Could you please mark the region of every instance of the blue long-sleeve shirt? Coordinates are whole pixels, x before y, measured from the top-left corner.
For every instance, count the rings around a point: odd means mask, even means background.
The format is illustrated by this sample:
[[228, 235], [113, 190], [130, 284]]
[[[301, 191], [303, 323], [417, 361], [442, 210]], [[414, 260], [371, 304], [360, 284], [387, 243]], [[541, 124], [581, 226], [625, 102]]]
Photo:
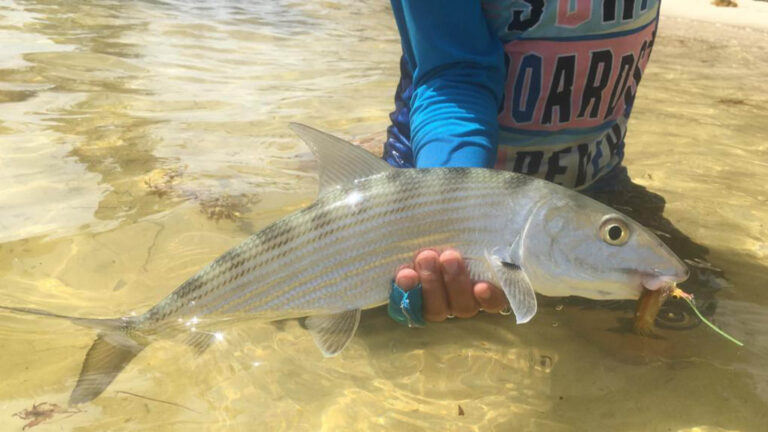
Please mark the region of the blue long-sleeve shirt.
[[624, 135], [635, 94], [653, 45], [658, 20], [659, 0], [620, 1], [558, 0], [392, 0], [392, 8], [401, 36], [403, 51], [400, 83], [395, 97], [396, 105], [383, 155], [394, 166], [493, 166], [540, 177], [573, 188], [584, 188], [620, 164], [624, 154]]
[[493, 35], [485, 20], [479, 1], [455, 0], [392, 0], [392, 7], [401, 37], [406, 71], [412, 71], [412, 91], [409, 103], [411, 107], [409, 121], [410, 139], [416, 167], [461, 166], [488, 167], [494, 166], [498, 136], [497, 110], [501, 100], [504, 78], [504, 59], [501, 41]]

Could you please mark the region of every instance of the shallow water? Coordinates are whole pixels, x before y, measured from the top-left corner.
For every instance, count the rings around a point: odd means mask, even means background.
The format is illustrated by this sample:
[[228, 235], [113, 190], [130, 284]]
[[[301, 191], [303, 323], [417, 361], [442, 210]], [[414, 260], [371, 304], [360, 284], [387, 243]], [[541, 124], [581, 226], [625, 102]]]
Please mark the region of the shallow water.
[[[768, 33], [667, 18], [662, 25], [630, 122], [627, 165], [633, 181], [666, 198], [664, 217], [675, 225], [670, 242], [698, 274], [686, 288], [702, 294], [715, 321], [747, 345], [739, 349], [701, 325], [687, 330], [659, 330], [660, 339], [641, 338], [621, 331], [632, 314], [631, 306], [596, 307], [568, 301], [547, 302], [533, 322], [516, 328], [506, 317], [485, 316], [412, 330], [395, 326], [381, 309], [365, 312], [358, 335], [340, 358], [323, 359], [299, 323], [233, 325], [224, 330], [225, 339], [198, 358], [180, 343], [158, 342], [143, 352], [102, 395], [73, 416], [58, 415], [33, 430], [457, 430], [762, 430], [768, 422], [768, 196], [765, 186], [768, 164]], [[0, 1], [0, 304], [35, 307], [72, 315], [107, 317], [142, 312], [205, 264], [269, 222], [314, 200], [317, 179], [308, 151], [286, 128], [288, 121], [301, 121], [349, 138], [382, 136], [397, 77], [399, 41], [386, 1], [269, 2], [103, 1]], [[60, 321], [1, 312], [0, 317], [0, 430], [20, 430], [25, 422], [11, 415], [40, 401], [65, 404], [95, 332]], [[663, 226], [644, 198], [630, 199], [621, 208]]]

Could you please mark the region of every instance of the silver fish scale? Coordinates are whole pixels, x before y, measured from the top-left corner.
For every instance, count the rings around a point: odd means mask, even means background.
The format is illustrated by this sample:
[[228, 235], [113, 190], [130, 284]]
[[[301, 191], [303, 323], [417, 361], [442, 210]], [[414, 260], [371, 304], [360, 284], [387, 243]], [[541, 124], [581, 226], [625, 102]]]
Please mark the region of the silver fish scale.
[[199, 317], [246, 313], [267, 319], [287, 318], [376, 306], [385, 302], [388, 296], [389, 282], [398, 266], [411, 260], [415, 251], [426, 246], [458, 247], [466, 255], [477, 255], [502, 244], [498, 237], [502, 227], [510, 221], [511, 202], [532, 180], [528, 177], [503, 171], [459, 168], [439, 168], [424, 170], [397, 170], [358, 180], [353, 184], [332, 189], [321, 195], [315, 203], [268, 226], [221, 256], [197, 273], [139, 319], [144, 325], [179, 317]]

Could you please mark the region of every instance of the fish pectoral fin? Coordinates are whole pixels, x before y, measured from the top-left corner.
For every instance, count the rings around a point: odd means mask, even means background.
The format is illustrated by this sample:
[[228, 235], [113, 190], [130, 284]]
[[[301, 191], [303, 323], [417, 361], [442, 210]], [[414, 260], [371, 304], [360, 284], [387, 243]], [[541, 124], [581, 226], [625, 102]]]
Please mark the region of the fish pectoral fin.
[[101, 394], [134, 357], [138, 355], [148, 344], [148, 342], [139, 341], [124, 333], [103, 331], [99, 333], [86, 355], [77, 383], [70, 397], [69, 404], [73, 405], [88, 402]]
[[350, 184], [356, 180], [389, 171], [394, 169], [385, 161], [362, 148], [337, 137], [299, 123], [291, 123], [290, 128], [309, 146], [319, 163], [320, 171], [320, 193], [344, 184]]
[[494, 282], [498, 284], [505, 294], [515, 315], [517, 324], [522, 324], [530, 321], [537, 311], [537, 302], [533, 288], [527, 276], [521, 267], [515, 264], [503, 261], [499, 257], [492, 255], [486, 255], [486, 263], [490, 272]]
[[324, 356], [329, 357], [335, 356], [342, 351], [353, 337], [360, 321], [361, 309], [355, 309], [333, 314], [311, 316], [306, 318], [305, 325], [312, 335], [315, 342], [322, 352]]

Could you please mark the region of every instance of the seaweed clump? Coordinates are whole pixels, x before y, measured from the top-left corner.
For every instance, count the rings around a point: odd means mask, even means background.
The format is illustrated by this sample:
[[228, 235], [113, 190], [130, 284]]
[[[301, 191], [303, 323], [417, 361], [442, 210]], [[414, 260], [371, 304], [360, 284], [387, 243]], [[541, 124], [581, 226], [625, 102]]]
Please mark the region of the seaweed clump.
[[54, 403], [42, 402], [41, 403], [33, 404], [31, 409], [24, 409], [16, 413], [12, 414], [12, 416], [20, 418], [22, 420], [30, 420], [23, 426], [22, 431], [36, 426], [46, 421], [51, 419], [58, 414], [69, 414], [70, 416], [84, 411], [76, 408], [66, 409]]
[[234, 195], [227, 193], [217, 194], [207, 191], [182, 186], [181, 181], [188, 166], [183, 165], [175, 167], [155, 169], [143, 178], [143, 184], [149, 193], [160, 198], [174, 198], [194, 201], [199, 204], [200, 210], [207, 218], [217, 222], [223, 220], [235, 221], [239, 219], [250, 210], [251, 205], [259, 201], [256, 197], [245, 194]]

